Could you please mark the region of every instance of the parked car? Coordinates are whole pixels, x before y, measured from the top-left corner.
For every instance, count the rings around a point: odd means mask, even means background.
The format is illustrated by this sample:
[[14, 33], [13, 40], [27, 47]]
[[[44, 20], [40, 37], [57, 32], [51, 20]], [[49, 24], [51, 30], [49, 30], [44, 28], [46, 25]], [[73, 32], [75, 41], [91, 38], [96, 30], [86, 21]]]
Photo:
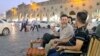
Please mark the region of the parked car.
[[5, 36], [9, 35], [10, 34], [11, 24], [12, 23], [9, 23], [4, 20], [0, 19], [0, 34], [4, 35]]
[[41, 28], [50, 28], [50, 23], [46, 21], [40, 21], [39, 23], [38, 21], [38, 26]]
[[87, 27], [88, 29], [92, 29], [93, 27], [97, 27], [100, 23], [100, 21], [96, 21], [94, 22], [88, 23]]
[[1, 19], [4, 21], [12, 25], [13, 26], [15, 26], [15, 21], [11, 21], [6, 19]]

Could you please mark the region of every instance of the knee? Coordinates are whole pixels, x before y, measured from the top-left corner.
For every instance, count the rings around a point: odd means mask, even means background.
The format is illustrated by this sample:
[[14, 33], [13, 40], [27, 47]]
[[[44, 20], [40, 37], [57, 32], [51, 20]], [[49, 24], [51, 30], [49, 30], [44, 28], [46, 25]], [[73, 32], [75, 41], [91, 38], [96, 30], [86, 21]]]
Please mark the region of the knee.
[[56, 49], [50, 49], [48, 52], [48, 54], [51, 54], [56, 52]]
[[53, 38], [52, 41], [51, 39], [49, 43], [54, 43], [55, 40]]

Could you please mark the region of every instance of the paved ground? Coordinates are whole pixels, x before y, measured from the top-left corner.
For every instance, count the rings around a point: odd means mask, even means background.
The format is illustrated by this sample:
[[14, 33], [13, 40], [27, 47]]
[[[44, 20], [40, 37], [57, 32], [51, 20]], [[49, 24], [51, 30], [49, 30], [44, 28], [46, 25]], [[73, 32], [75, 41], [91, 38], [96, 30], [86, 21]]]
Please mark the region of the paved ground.
[[13, 27], [11, 33], [11, 35], [7, 36], [0, 36], [0, 56], [25, 56], [26, 50], [29, 46], [30, 41], [35, 39], [39, 37], [42, 37], [44, 33], [50, 32], [49, 31], [49, 29], [40, 29], [40, 30], [38, 33], [35, 29], [34, 33], [33, 31], [27, 32], [20, 32], [18, 28]]

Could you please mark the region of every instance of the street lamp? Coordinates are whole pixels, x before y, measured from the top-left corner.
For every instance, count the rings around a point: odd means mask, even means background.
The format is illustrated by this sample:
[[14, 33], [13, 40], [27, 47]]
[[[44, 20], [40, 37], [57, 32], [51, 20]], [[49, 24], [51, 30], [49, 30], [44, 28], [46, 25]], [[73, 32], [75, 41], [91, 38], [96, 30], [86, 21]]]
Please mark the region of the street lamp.
[[32, 10], [35, 10], [39, 8], [40, 6], [36, 3], [31, 3], [30, 6]]
[[76, 7], [79, 7], [77, 6], [82, 7], [80, 6], [88, 1], [86, 0], [69, 0], [70, 4], [71, 4]]
[[73, 0], [72, 3], [76, 5], [81, 5], [83, 2], [83, 0]]

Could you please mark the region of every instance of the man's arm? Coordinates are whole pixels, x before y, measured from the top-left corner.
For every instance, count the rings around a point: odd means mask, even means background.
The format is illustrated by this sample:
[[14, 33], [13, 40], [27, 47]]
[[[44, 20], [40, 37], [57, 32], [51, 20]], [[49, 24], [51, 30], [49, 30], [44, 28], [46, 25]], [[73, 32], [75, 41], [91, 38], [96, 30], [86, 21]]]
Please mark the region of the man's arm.
[[83, 44], [83, 41], [78, 39], [76, 41], [76, 45], [74, 46], [58, 46], [59, 49], [57, 50], [59, 51], [63, 49], [65, 50], [69, 50], [80, 51], [81, 48]]
[[54, 36], [60, 36], [60, 32], [56, 31], [55, 27], [51, 27], [51, 31], [52, 31]]
[[66, 37], [68, 38], [59, 39], [59, 40], [61, 43], [65, 43], [69, 41], [72, 37]]
[[76, 45], [74, 46], [66, 46], [65, 49], [72, 50], [80, 51], [81, 48], [83, 44], [83, 41], [78, 39], [76, 41]]

